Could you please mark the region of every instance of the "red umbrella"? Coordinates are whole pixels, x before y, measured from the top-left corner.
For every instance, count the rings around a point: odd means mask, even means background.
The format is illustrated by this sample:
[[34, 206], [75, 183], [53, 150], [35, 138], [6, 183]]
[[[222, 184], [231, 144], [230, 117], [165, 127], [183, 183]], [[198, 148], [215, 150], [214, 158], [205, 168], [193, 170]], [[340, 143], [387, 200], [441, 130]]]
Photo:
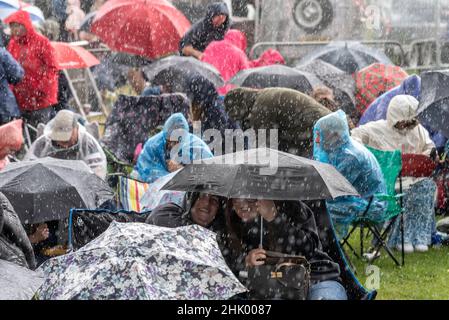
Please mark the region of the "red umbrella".
[[70, 43], [58, 42], [52, 42], [52, 45], [55, 50], [59, 68], [62, 70], [67, 69], [82, 69], [91, 67], [100, 63], [98, 59], [88, 51], [81, 47], [68, 44]]
[[152, 59], [160, 57], [177, 51], [179, 47], [179, 42], [181, 38], [190, 27], [190, 23], [184, 15], [172, 5], [168, 2], [164, 0], [109, 0], [98, 11], [91, 27], [92, 32], [98, 36], [102, 41], [108, 45], [111, 49], [144, 56]]
[[356, 94], [357, 108], [361, 115], [366, 109], [380, 95], [401, 84], [404, 79], [408, 77], [408, 74], [401, 68], [397, 66], [378, 63], [376, 63], [364, 68], [355, 74], [356, 84]]

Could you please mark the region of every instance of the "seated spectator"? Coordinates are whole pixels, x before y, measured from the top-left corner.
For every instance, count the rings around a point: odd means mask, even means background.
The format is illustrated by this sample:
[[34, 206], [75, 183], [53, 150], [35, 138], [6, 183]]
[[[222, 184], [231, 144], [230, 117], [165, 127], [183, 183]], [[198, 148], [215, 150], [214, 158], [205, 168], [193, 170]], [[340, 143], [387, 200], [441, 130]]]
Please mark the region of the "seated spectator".
[[[352, 131], [352, 138], [371, 147], [381, 150], [401, 150], [403, 154], [421, 154], [429, 157], [435, 146], [426, 129], [416, 119], [419, 102], [414, 97], [406, 95], [398, 95], [391, 100], [387, 112], [387, 119], [375, 121], [361, 126]], [[435, 182], [430, 178], [420, 178], [404, 177], [403, 182], [403, 190], [406, 194], [404, 198], [405, 219], [404, 224], [404, 252], [427, 251], [431, 242], [431, 237], [434, 230], [434, 199], [436, 188]], [[401, 249], [400, 229], [398, 220], [389, 239], [389, 246]]]
[[[300, 201], [282, 201], [239, 199], [231, 199], [228, 203], [225, 213], [227, 230], [226, 245], [227, 249], [223, 254], [232, 271], [237, 274], [251, 267], [259, 266], [265, 263], [267, 250], [292, 255], [304, 256], [311, 265], [311, 286], [309, 291], [308, 300], [346, 300], [347, 296], [344, 288], [339, 281], [340, 270], [338, 265], [331, 260], [329, 256], [320, 250], [321, 246], [313, 213], [309, 207]], [[260, 247], [260, 219], [264, 219], [263, 242], [263, 248]], [[326, 262], [326, 268], [317, 268], [318, 264], [313, 264], [319, 261], [321, 266]]]
[[68, 110], [62, 110], [57, 113], [56, 117], [45, 126], [44, 135], [38, 138], [32, 145], [24, 160], [32, 160], [38, 158], [51, 157], [59, 159], [72, 160], [82, 160], [89, 166], [96, 175], [103, 179], [106, 179], [107, 169], [106, 157], [99, 143], [92, 135], [88, 133], [85, 127], [78, 122], [78, 116], [74, 113]]
[[189, 128], [186, 118], [180, 113], [175, 113], [167, 119], [162, 131], [147, 140], [141, 153], [138, 158], [137, 163], [132, 174], [132, 176], [140, 180], [150, 183], [170, 173], [182, 168], [183, 164], [187, 164], [199, 159], [212, 157], [212, 154], [208, 146], [199, 138], [189, 132]]
[[[334, 200], [327, 201], [326, 204], [331, 216], [338, 237], [342, 238], [347, 234], [350, 224], [364, 212], [368, 206], [370, 198], [376, 194], [386, 194], [386, 186], [380, 166], [373, 154], [361, 144], [350, 137], [346, 114], [340, 110], [318, 120], [314, 128], [314, 159], [321, 162], [330, 164], [336, 168], [354, 187], [362, 198], [351, 196], [340, 197]], [[371, 204], [367, 216], [373, 220], [381, 222], [386, 205], [386, 203], [375, 198]]]
[[22, 124], [22, 120], [15, 120], [11, 122], [0, 127], [0, 171], [9, 163], [9, 157], [11, 153], [19, 151], [22, 147], [23, 141]]

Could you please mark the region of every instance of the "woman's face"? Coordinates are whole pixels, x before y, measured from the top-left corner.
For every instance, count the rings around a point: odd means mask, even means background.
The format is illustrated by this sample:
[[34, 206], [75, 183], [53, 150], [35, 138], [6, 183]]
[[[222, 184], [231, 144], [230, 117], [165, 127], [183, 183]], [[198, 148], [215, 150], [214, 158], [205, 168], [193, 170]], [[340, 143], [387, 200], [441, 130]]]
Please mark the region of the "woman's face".
[[241, 199], [233, 199], [232, 202], [233, 208], [236, 213], [243, 222], [248, 222], [253, 220], [257, 218], [258, 214], [256, 203], [257, 203], [257, 200]]

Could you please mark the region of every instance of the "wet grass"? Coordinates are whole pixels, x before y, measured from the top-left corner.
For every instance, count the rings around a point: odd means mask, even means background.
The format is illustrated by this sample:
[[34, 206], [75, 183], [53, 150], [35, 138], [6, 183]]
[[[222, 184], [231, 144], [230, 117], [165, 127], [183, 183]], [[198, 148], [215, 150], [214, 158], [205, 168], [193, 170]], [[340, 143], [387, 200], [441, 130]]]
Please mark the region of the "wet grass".
[[[398, 267], [383, 249], [380, 258], [374, 261], [373, 265], [379, 268], [380, 274], [380, 278], [377, 300], [449, 300], [449, 247], [445, 246], [438, 248], [430, 248], [428, 252], [424, 253], [405, 254], [405, 267]], [[358, 259], [345, 248], [348, 253], [350, 258], [356, 269], [357, 276], [362, 284], [366, 286], [373, 284], [373, 274], [368, 267], [369, 263], [365, 261]], [[359, 234], [357, 233], [351, 239], [351, 243], [359, 253]], [[393, 251], [399, 260], [400, 258], [400, 252]], [[369, 243], [367, 240], [365, 249], [369, 247]]]

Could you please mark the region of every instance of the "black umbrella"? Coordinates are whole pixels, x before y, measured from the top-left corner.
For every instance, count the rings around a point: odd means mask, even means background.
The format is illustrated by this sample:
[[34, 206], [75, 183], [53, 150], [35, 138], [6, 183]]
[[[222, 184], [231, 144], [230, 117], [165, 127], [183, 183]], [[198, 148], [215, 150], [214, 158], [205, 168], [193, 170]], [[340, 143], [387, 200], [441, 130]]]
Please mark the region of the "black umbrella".
[[302, 65], [298, 65], [295, 69], [305, 72], [313, 74], [327, 86], [333, 90], [335, 99], [338, 106], [348, 114], [359, 113], [356, 109], [355, 96], [356, 86], [354, 78], [349, 74], [334, 66], [328, 63], [318, 59]]
[[39, 287], [43, 284], [45, 279], [44, 275], [39, 273], [4, 260], [0, 260], [0, 300], [31, 300]]
[[276, 200], [304, 200], [333, 199], [337, 197], [349, 195], [358, 196], [357, 192], [354, 188], [333, 166], [271, 149], [258, 148], [203, 160], [201, 164], [191, 164], [186, 166], [171, 179], [162, 189], [169, 190], [200, 192], [208, 193], [229, 198], [265, 199]]
[[[183, 57], [174, 55], [155, 61], [143, 69], [144, 72], [148, 80], [154, 85], [164, 85], [168, 84], [173, 88], [172, 92], [183, 92], [185, 89], [185, 82], [194, 74], [199, 74], [211, 81], [216, 88], [224, 86], [224, 82], [218, 70], [210, 64], [203, 62], [191, 57]], [[181, 86], [178, 90], [177, 86]]]
[[440, 131], [447, 137], [449, 137], [449, 128], [447, 124], [449, 123], [449, 70], [445, 70], [443, 71], [432, 71], [421, 74], [421, 89], [420, 104], [417, 111], [418, 117], [422, 124], [433, 129], [435, 131]]
[[136, 68], [141, 68], [149, 65], [153, 62], [147, 58], [137, 55], [121, 52], [115, 52], [117, 53], [113, 53], [110, 59], [113, 64], [120, 65], [127, 67]]
[[338, 42], [333, 42], [308, 54], [300, 60], [300, 64], [307, 64], [314, 60], [319, 59], [331, 64], [348, 73], [352, 74], [365, 67], [377, 62], [389, 65], [394, 65], [391, 61], [382, 51], [362, 45], [358, 42], [344, 42], [336, 41]]
[[288, 67], [283, 65], [272, 65], [267, 66], [243, 70], [242, 70], [231, 79], [229, 83], [239, 86], [260, 89], [272, 87], [280, 87], [292, 89], [308, 94], [312, 92], [314, 87], [324, 85], [315, 75]]
[[96, 208], [105, 201], [113, 198], [113, 193], [106, 183], [94, 174], [83, 161], [60, 160], [49, 158], [39, 159], [39, 160], [14, 163], [7, 166], [0, 174], [0, 191], [8, 198], [22, 222], [26, 224], [63, 219], [67, 217], [71, 208]]

